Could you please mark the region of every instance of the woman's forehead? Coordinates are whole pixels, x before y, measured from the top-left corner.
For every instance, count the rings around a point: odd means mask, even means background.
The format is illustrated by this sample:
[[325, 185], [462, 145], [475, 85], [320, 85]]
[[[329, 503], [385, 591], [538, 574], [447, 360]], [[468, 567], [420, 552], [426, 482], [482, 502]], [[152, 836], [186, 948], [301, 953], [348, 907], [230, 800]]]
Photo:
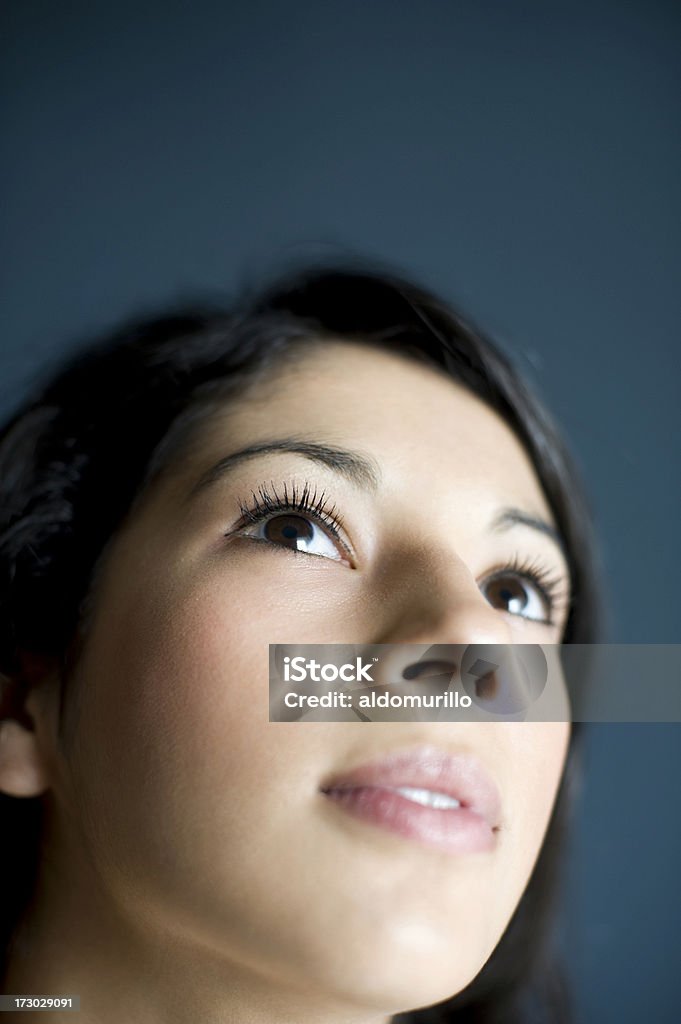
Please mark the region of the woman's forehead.
[[373, 465], [384, 484], [404, 484], [424, 493], [430, 480], [449, 480], [507, 498], [524, 499], [547, 517], [548, 505], [530, 458], [520, 441], [501, 415], [438, 367], [418, 362], [406, 356], [359, 343], [334, 341], [297, 351], [297, 358], [246, 389], [241, 397], [231, 399], [206, 422], [193, 452], [192, 472], [205, 471], [214, 462], [247, 445], [295, 439], [332, 445], [341, 449], [360, 452]]

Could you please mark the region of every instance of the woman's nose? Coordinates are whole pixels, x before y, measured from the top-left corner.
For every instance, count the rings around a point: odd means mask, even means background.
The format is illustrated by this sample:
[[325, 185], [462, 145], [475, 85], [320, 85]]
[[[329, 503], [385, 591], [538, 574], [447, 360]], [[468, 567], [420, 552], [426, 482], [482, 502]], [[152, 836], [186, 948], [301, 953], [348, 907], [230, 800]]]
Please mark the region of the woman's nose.
[[512, 642], [511, 625], [501, 611], [491, 606], [480, 590], [472, 573], [462, 558], [452, 551], [444, 553], [440, 544], [439, 551], [421, 548], [382, 567], [380, 578], [380, 594], [372, 637], [373, 643], [453, 644], [458, 645], [483, 644], [507, 644]]
[[[375, 671], [375, 682], [380, 687], [395, 687], [399, 693], [413, 684], [414, 692], [439, 692], [444, 687], [463, 685], [484, 711], [507, 716], [522, 711], [527, 702], [525, 675], [517, 669], [512, 627], [501, 611], [491, 606], [481, 591], [471, 570], [463, 558], [454, 551], [431, 548], [422, 543], [415, 549], [381, 568], [380, 586], [383, 596], [372, 633], [372, 641], [363, 653], [378, 661]], [[381, 649], [374, 645], [396, 645]]]

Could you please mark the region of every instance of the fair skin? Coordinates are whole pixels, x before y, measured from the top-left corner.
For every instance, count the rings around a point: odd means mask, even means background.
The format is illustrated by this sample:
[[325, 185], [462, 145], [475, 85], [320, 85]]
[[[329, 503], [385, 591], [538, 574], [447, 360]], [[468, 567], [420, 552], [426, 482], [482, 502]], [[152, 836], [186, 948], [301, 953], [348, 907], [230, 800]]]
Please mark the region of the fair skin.
[[[536, 591], [531, 618], [491, 601], [485, 578], [516, 555], [541, 562], [569, 588], [566, 562], [554, 539], [526, 525], [489, 529], [499, 510], [512, 506], [552, 524], [551, 513], [528, 457], [503, 420], [467, 391], [427, 366], [369, 347], [335, 341], [317, 345], [207, 422], [189, 456], [151, 487], [110, 544], [97, 585], [92, 619], [69, 694], [62, 738], [57, 737], [56, 689], [45, 676], [26, 702], [34, 727], [6, 721], [0, 746], [0, 786], [9, 793], [49, 793], [50, 818], [38, 896], [17, 937], [5, 991], [80, 994], [83, 1022], [290, 1024], [385, 1024], [397, 1012], [443, 1000], [466, 987], [490, 956], [523, 892], [542, 843], [562, 771], [570, 732], [567, 722], [272, 723], [268, 721], [268, 643], [559, 643], [568, 605], [558, 600], [551, 625], [538, 620]], [[379, 754], [428, 744], [476, 758], [500, 790], [502, 814], [493, 849], [457, 855], [434, 849], [343, 815], [319, 791], [324, 779]], [[343, 549], [318, 526], [313, 550], [301, 553], [263, 539], [264, 526], [236, 529], [240, 507], [261, 485], [302, 489], [309, 480], [343, 516]], [[187, 494], [203, 473], [226, 455], [250, 444], [295, 436], [349, 450], [367, 457], [382, 479], [373, 491], [301, 454], [279, 451], [246, 459], [187, 499]]]

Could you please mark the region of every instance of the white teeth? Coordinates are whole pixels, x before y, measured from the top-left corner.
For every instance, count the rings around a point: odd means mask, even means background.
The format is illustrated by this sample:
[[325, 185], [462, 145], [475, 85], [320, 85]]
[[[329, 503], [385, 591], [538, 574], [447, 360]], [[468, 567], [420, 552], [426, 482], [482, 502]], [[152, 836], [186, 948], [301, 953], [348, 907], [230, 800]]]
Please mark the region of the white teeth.
[[437, 809], [454, 809], [460, 807], [460, 802], [453, 798], [445, 794], [424, 789], [408, 787], [396, 787], [396, 791], [406, 798], [412, 801], [425, 806]]

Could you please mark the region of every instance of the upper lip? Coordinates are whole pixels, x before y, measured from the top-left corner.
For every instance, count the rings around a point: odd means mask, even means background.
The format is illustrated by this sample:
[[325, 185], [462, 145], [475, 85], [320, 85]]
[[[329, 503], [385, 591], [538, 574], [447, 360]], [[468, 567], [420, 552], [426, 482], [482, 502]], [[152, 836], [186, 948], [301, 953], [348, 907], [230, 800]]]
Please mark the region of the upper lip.
[[484, 819], [492, 830], [498, 828], [501, 814], [501, 800], [498, 788], [477, 758], [468, 753], [449, 753], [434, 746], [422, 746], [417, 748], [396, 750], [374, 760], [335, 774], [321, 788], [324, 793], [333, 790], [367, 787], [397, 788], [402, 787], [419, 788], [443, 793], [457, 800], [461, 806], [474, 812]]

